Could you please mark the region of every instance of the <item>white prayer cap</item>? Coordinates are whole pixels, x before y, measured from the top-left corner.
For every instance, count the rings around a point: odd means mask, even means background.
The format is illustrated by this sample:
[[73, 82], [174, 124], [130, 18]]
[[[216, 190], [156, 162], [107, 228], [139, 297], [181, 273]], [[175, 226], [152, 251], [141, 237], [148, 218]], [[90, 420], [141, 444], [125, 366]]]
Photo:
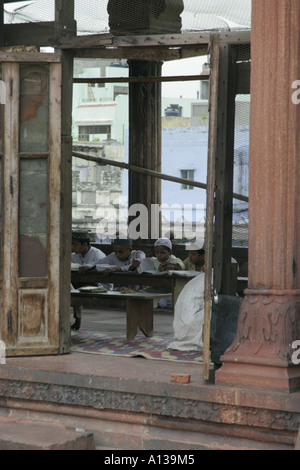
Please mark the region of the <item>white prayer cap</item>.
[[170, 249], [171, 251], [172, 249], [172, 244], [170, 240], [167, 238], [163, 237], [161, 238], [160, 238], [156, 241], [154, 245], [155, 247], [158, 246], [164, 246]]
[[205, 250], [205, 239], [203, 238], [196, 238], [193, 242], [186, 244], [186, 249], [191, 251]]

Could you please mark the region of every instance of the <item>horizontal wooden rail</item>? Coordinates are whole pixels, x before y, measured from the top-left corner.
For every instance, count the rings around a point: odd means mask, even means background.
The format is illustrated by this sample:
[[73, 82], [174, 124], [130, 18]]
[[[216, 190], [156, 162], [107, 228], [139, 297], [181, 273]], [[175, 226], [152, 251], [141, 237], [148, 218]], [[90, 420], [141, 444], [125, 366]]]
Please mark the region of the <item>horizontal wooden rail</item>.
[[[132, 171], [146, 175], [155, 177], [163, 180], [170, 181], [187, 185], [200, 188], [206, 190], [208, 186], [204, 183], [198, 182], [196, 181], [173, 176], [161, 173], [141, 167], [123, 162], [116, 161], [79, 152], [73, 151], [72, 153], [73, 157], [80, 158], [85, 159], [83, 160], [93, 161], [99, 164], [105, 165], [109, 165], [114, 166]], [[243, 201], [248, 202], [248, 197], [234, 193], [233, 194], [233, 198]]]

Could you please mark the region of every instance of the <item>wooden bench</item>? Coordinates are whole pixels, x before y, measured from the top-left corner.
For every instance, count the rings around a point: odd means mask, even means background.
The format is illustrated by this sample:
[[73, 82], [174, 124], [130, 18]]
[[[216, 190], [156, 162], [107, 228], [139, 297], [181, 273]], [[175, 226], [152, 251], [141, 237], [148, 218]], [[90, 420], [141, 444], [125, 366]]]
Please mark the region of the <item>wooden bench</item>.
[[71, 307], [77, 307], [83, 305], [88, 308], [101, 308], [101, 302], [104, 299], [124, 299], [126, 302], [126, 336], [128, 340], [133, 340], [139, 331], [141, 330], [146, 337], [150, 337], [153, 336], [153, 300], [164, 297], [170, 297], [170, 293], [140, 293], [126, 294], [116, 291], [110, 291], [103, 293], [84, 292], [72, 291], [71, 294]]

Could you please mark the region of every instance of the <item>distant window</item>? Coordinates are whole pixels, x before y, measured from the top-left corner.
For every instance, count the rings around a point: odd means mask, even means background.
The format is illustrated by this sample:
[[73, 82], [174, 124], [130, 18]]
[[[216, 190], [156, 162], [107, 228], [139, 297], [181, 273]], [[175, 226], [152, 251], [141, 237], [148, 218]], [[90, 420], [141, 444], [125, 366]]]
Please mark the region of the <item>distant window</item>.
[[96, 137], [97, 137], [102, 135], [104, 139], [105, 139], [109, 140], [111, 136], [111, 126], [109, 125], [87, 125], [85, 126], [79, 126], [79, 140], [84, 141], [93, 141], [96, 135]]
[[209, 96], [209, 81], [201, 81], [201, 100], [208, 100]]
[[[181, 178], [188, 179], [194, 181], [194, 178], [195, 170], [180, 170], [181, 172]], [[181, 189], [184, 190], [193, 190], [194, 188], [194, 186], [191, 186], [183, 183], [181, 186]]]

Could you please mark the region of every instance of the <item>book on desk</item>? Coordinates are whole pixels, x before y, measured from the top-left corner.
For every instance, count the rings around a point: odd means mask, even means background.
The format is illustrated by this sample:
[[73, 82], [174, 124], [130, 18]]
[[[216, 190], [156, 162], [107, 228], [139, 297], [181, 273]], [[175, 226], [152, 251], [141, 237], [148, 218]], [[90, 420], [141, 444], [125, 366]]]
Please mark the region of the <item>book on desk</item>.
[[199, 274], [200, 274], [200, 272], [195, 270], [172, 270], [160, 271], [154, 268], [153, 262], [152, 262], [151, 258], [147, 258], [140, 260], [140, 265], [137, 269], [137, 272], [140, 274], [146, 273], [147, 274], [162, 275], [167, 274], [172, 275], [176, 275], [188, 277], [193, 277]]

